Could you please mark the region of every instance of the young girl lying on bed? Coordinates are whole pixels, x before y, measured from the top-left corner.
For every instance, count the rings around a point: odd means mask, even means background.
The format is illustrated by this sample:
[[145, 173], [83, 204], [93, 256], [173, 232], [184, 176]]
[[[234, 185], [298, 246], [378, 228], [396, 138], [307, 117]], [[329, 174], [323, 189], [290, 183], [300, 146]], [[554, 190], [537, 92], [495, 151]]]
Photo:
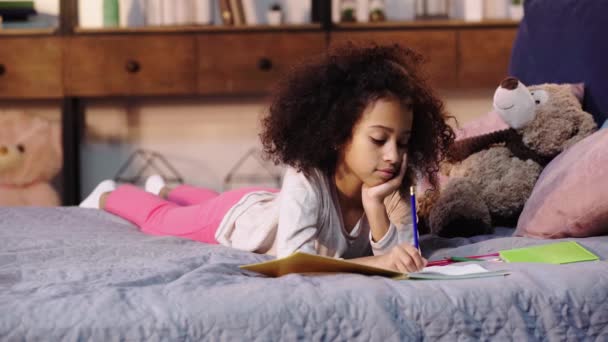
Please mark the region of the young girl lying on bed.
[[405, 272], [420, 270], [427, 262], [412, 244], [412, 230], [409, 201], [404, 199], [413, 174], [424, 175], [433, 180], [433, 172], [453, 140], [454, 134], [446, 123], [442, 104], [435, 96], [420, 74], [421, 57], [413, 51], [396, 45], [359, 47], [350, 44], [338, 48], [294, 69], [278, 86], [263, 124], [261, 139], [266, 153], [276, 162], [287, 166], [281, 189], [247, 188], [229, 191], [219, 194], [211, 190], [182, 185], [171, 189], [164, 186], [162, 179], [151, 176], [146, 185], [146, 191], [129, 185], [116, 186], [113, 181], [102, 181], [80, 206], [100, 208], [135, 223], [144, 233], [178, 236], [212, 244], [220, 244], [244, 250], [283, 257], [297, 251], [351, 259], [356, 262]]

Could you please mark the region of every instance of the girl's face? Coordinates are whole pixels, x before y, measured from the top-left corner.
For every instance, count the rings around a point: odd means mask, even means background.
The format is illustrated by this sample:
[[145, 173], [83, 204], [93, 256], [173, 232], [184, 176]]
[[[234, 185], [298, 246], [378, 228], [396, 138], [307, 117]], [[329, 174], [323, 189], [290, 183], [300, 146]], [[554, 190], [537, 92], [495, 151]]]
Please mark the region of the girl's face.
[[397, 175], [402, 161], [407, 151], [413, 120], [413, 114], [410, 106], [405, 106], [395, 98], [389, 97], [379, 99], [367, 106], [359, 120], [353, 128], [351, 140], [341, 149], [336, 172], [343, 177], [348, 177], [350, 181], [373, 186], [381, 184]]

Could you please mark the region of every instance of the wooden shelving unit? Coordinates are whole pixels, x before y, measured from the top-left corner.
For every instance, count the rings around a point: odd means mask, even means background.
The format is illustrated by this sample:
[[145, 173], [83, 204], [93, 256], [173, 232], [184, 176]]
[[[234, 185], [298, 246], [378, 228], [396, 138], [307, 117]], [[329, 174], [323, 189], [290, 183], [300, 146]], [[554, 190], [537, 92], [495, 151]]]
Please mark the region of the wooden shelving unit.
[[506, 74], [511, 46], [519, 23], [506, 20], [496, 20], [473, 23], [456, 20], [433, 20], [355, 24], [348, 23], [332, 24], [328, 1], [316, 0], [320, 22], [306, 25], [256, 26], [179, 26], [118, 29], [82, 29], [77, 24], [77, 0], [61, 1], [60, 27], [55, 30], [0, 30], [0, 99], [60, 99], [62, 103], [64, 166], [62, 177], [64, 205], [78, 204], [80, 189], [80, 144], [83, 133], [85, 104], [88, 98], [163, 96], [223, 96], [265, 94], [269, 88], [295, 60], [325, 51], [329, 46], [348, 40], [374, 41], [381, 43], [401, 43], [429, 56], [428, 72], [433, 83], [442, 88], [468, 88], [493, 86]]
[[391, 21], [367, 23], [341, 23], [335, 24], [334, 29], [337, 30], [377, 30], [381, 29], [392, 30], [429, 29], [436, 28], [440, 28], [444, 29], [449, 28], [455, 28], [459, 29], [466, 28], [495, 28], [499, 27], [510, 28], [517, 27], [519, 23], [518, 21], [508, 20], [486, 20], [475, 22], [452, 19], [432, 19], [424, 20], [405, 21]]

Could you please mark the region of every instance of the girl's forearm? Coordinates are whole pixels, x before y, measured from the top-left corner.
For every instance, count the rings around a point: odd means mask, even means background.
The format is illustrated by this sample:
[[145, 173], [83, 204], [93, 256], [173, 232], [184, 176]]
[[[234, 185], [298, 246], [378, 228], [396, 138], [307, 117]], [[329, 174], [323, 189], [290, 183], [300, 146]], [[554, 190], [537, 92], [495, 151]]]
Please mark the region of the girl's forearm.
[[380, 203], [367, 208], [366, 206], [365, 211], [370, 227], [372, 238], [374, 242], [378, 242], [384, 237], [388, 230], [390, 226], [390, 221], [383, 203]]
[[374, 256], [360, 257], [358, 258], [348, 259], [348, 261], [367, 266], [378, 267], [382, 268], [383, 266], [381, 262], [381, 255], [376, 255]]

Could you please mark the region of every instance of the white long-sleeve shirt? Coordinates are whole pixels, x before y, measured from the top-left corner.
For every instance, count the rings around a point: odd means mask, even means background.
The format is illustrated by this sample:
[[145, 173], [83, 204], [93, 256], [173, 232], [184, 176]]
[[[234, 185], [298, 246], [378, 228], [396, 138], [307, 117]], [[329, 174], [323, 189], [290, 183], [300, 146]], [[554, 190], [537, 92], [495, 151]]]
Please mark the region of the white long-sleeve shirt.
[[331, 257], [352, 258], [371, 255], [381, 255], [397, 244], [405, 242], [412, 243], [412, 229], [409, 202], [402, 199], [397, 192], [387, 197], [385, 203], [391, 224], [385, 236], [375, 243], [372, 239], [369, 223], [364, 214], [349, 233], [344, 227], [334, 184], [330, 178], [319, 171], [315, 171], [308, 177], [292, 168], [287, 168], [280, 193], [273, 193], [260, 191], [248, 194], [229, 210], [218, 227], [215, 237], [220, 244], [238, 249], [284, 257], [294, 252], [299, 251]]

